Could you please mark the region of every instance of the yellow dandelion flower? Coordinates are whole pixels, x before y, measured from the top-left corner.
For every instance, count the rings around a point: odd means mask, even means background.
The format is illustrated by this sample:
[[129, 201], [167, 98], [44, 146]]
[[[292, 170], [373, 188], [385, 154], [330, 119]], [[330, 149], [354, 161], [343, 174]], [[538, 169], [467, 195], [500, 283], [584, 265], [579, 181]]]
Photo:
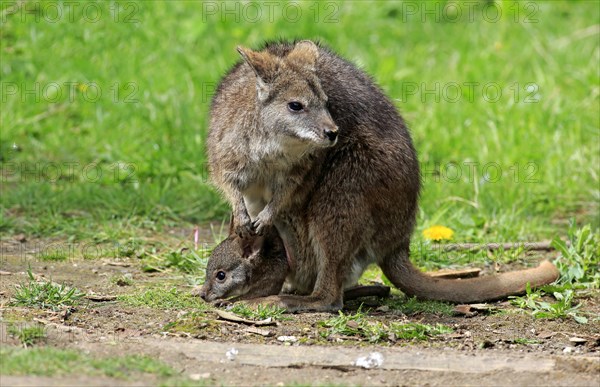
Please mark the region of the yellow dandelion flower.
[[88, 89], [88, 85], [84, 83], [78, 83], [77, 87], [80, 92], [85, 93]]
[[433, 226], [428, 228], [423, 231], [423, 235], [426, 239], [435, 241], [448, 240], [452, 239], [454, 232], [453, 230], [447, 227], [438, 225]]

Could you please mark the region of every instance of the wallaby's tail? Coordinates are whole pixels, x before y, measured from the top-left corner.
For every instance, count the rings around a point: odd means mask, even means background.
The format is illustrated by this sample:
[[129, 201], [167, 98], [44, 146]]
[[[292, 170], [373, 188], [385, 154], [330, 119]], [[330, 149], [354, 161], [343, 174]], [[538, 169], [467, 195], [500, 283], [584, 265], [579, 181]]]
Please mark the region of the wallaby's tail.
[[548, 261], [542, 262], [538, 267], [534, 268], [475, 278], [465, 279], [441, 279], [428, 276], [412, 265], [407, 257], [383, 262], [382, 268], [387, 278], [404, 293], [421, 299], [430, 300], [446, 301], [456, 303], [466, 303], [488, 301], [505, 298], [508, 296], [521, 294], [525, 292], [527, 282], [532, 288], [551, 283], [557, 279], [559, 275], [557, 268]]

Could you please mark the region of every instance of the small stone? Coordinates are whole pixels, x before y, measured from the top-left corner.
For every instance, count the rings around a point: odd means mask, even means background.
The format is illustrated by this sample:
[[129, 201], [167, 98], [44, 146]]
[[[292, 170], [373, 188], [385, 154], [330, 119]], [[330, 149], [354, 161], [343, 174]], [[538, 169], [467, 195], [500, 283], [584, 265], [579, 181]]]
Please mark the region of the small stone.
[[382, 354], [378, 352], [371, 352], [368, 356], [364, 357], [359, 357], [354, 363], [355, 366], [361, 367], [366, 369], [382, 367], [381, 366], [383, 363], [384, 359]]
[[582, 338], [576, 337], [572, 337], [568, 340], [576, 345], [580, 345], [584, 344], [589, 340]]
[[180, 319], [189, 313], [186, 311], [179, 311], [177, 314], [177, 319]]
[[208, 373], [196, 374], [190, 374], [189, 377], [192, 380], [197, 381], [210, 378], [211, 374], [207, 372]]
[[297, 338], [294, 336], [281, 336], [277, 337], [277, 340], [282, 342], [287, 343], [285, 342], [293, 343], [297, 341]]
[[231, 361], [234, 361], [236, 358], [239, 352], [236, 348], [230, 348], [226, 353], [226, 358]]
[[570, 347], [568, 346], [563, 349], [563, 353], [572, 353], [573, 351], [573, 347]]

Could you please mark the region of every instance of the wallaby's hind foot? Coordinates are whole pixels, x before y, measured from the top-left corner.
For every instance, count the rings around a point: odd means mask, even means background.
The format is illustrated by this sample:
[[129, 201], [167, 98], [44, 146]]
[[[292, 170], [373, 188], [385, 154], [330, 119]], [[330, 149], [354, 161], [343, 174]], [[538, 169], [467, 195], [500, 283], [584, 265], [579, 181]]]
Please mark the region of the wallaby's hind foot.
[[344, 290], [344, 302], [364, 297], [374, 297], [385, 298], [389, 296], [391, 291], [390, 287], [383, 285], [358, 285]]

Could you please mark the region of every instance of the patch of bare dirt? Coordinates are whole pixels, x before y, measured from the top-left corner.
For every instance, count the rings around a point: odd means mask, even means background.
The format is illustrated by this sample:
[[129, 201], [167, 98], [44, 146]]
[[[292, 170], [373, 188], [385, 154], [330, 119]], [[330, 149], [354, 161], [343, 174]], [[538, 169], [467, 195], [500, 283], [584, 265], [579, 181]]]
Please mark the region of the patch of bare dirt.
[[[35, 321], [47, 327], [48, 337], [45, 344], [61, 348], [76, 348], [100, 356], [144, 353], [159, 358], [180, 371], [183, 377], [211, 384], [240, 385], [270, 385], [298, 383], [324, 384], [395, 385], [425, 384], [436, 385], [494, 384], [499, 385], [598, 385], [600, 328], [597, 323], [579, 324], [572, 320], [554, 320], [536, 319], [505, 302], [491, 304], [493, 311], [478, 310], [469, 317], [421, 313], [406, 315], [392, 309], [378, 308], [380, 300], [366, 300], [370, 319], [383, 322], [406, 321], [434, 324], [440, 323], [453, 328], [454, 332], [432, 337], [424, 341], [391, 339], [377, 345], [358, 338], [324, 334], [320, 323], [336, 315], [325, 313], [311, 313], [292, 315], [272, 326], [254, 327], [222, 320], [212, 311], [202, 313], [195, 309], [174, 310], [127, 306], [116, 300], [98, 302], [87, 300], [68, 312], [51, 312], [38, 309], [8, 306], [16, 285], [27, 281], [26, 271], [29, 266], [33, 273], [46, 279], [76, 287], [87, 293], [110, 296], [133, 293], [151, 285], [174, 284], [185, 293], [192, 289], [177, 272], [144, 273], [139, 260], [102, 257], [91, 260], [73, 259], [63, 262], [43, 262], [30, 253], [0, 256], [0, 341], [4, 346], [20, 344], [6, 332], [10, 324]], [[1, 385], [115, 385], [114, 379], [96, 379], [92, 384], [82, 375], [52, 378], [3, 376]], [[364, 369], [353, 365], [357, 358], [376, 351], [383, 355], [383, 364], [375, 369]], [[600, 314], [600, 301], [597, 293], [581, 300], [581, 309], [594, 315]], [[119, 286], [110, 278], [127, 274], [134, 282], [133, 286]], [[155, 379], [138, 381], [118, 381], [122, 385], [155, 384]], [[288, 344], [277, 339], [281, 336], [294, 336], [298, 341]], [[234, 347], [239, 352], [232, 361], [227, 358], [226, 352]], [[358, 302], [347, 305], [350, 311], [358, 309]]]

